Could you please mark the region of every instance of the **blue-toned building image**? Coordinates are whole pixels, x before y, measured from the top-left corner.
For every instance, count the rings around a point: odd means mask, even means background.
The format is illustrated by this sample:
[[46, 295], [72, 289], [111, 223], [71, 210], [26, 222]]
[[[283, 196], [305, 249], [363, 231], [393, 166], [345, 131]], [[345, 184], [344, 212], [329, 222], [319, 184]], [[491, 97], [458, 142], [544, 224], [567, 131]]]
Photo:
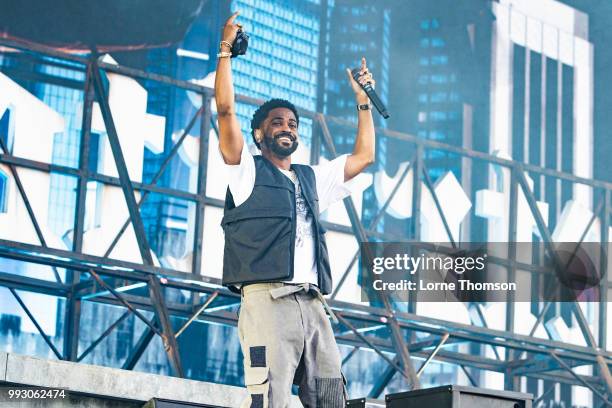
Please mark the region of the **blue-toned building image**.
[[[609, 312], [609, 245], [612, 232], [612, 174], [606, 165], [612, 146], [607, 130], [612, 100], [606, 92], [612, 72], [609, 47], [612, 6], [589, 0], [383, 0], [190, 0], [99, 5], [89, 1], [72, 5], [62, 0], [33, 13], [29, 3], [0, 5], [0, 390], [17, 385], [67, 389], [80, 405], [140, 407], [152, 398], [215, 406], [239, 406], [246, 395], [242, 352], [237, 328], [241, 296], [221, 284], [225, 240], [222, 225], [228, 181], [220, 150], [214, 85], [223, 26], [233, 12], [249, 39], [247, 54], [230, 59], [236, 111], [247, 150], [259, 155], [251, 136], [251, 118], [259, 105], [270, 98], [284, 98], [299, 108], [299, 145], [292, 162], [316, 165], [353, 152], [358, 128], [356, 99], [345, 70], [359, 67], [363, 56], [376, 82], [375, 91], [391, 113], [387, 121], [373, 108], [376, 160], [351, 182], [351, 195], [321, 213], [334, 287], [326, 301], [340, 319], [332, 326], [341, 357], [349, 399], [369, 398], [380, 406], [401, 391], [430, 396], [441, 390], [467, 405], [509, 403], [523, 407], [604, 407], [612, 402], [612, 323]], [[463, 257], [470, 245], [481, 243], [491, 254], [482, 280], [519, 283], [521, 290], [502, 294], [504, 301], [468, 300], [452, 290], [436, 303], [417, 292], [402, 296], [372, 295], [367, 278], [370, 243], [414, 245], [414, 256], [432, 253]], [[570, 270], [576, 256], [597, 272], [580, 276], [557, 291], [564, 301], [542, 292], [556, 281], [562, 260]], [[451, 268], [413, 270], [414, 279], [429, 279], [430, 271], [447, 283], [454, 279]], [[575, 245], [576, 255], [566, 255], [564, 245]], [[294, 385], [292, 406], [300, 406]], [[0, 405], [9, 400], [0, 392]]]

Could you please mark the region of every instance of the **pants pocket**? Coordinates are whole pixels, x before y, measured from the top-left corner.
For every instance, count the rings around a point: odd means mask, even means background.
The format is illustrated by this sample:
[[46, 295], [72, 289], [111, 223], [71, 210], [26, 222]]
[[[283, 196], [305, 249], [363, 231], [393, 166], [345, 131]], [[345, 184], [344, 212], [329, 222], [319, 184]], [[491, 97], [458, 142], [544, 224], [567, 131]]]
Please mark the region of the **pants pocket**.
[[242, 404], [240, 408], [268, 408], [269, 398], [269, 367], [245, 367], [245, 384], [249, 395]]
[[317, 401], [317, 408], [343, 408], [345, 404], [345, 389], [342, 377], [338, 378], [323, 378], [315, 377]]

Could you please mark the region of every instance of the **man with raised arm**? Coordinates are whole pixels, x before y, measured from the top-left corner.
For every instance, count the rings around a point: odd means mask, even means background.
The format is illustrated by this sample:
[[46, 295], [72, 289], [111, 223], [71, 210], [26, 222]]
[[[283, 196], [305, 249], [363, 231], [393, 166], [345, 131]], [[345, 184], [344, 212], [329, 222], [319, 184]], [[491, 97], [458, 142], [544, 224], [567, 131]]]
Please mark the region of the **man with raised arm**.
[[[305, 407], [342, 408], [347, 397], [345, 383], [341, 369], [341, 358], [327, 313], [336, 320], [322, 295], [332, 292], [332, 283], [328, 252], [319, 214], [331, 204], [350, 195], [350, 181], [374, 161], [374, 128], [370, 105], [366, 94], [347, 69], [349, 80], [356, 97], [358, 128], [353, 152], [317, 166], [291, 164], [291, 155], [299, 144], [299, 115], [292, 102], [280, 99], [270, 99], [255, 111], [251, 123], [251, 136], [262, 155], [251, 156], [246, 146], [236, 114], [231, 68], [231, 47], [241, 26], [235, 22], [239, 12], [235, 12], [226, 22], [223, 29], [215, 81], [215, 95], [218, 118], [220, 151], [229, 174], [229, 181], [222, 224], [225, 235], [223, 284], [242, 294], [238, 325], [239, 336], [244, 357], [245, 382], [249, 395], [242, 406], [253, 408], [284, 408], [289, 406], [292, 384], [299, 385], [299, 397]], [[358, 81], [374, 83], [363, 57]]]

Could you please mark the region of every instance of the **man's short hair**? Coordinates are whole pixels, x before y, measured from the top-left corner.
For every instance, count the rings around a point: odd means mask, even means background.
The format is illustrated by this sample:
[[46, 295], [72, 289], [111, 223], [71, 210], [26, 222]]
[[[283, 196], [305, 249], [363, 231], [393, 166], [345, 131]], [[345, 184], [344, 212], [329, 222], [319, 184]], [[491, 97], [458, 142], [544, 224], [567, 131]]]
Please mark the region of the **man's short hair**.
[[290, 102], [284, 99], [275, 98], [267, 101], [260, 106], [254, 113], [251, 122], [251, 134], [254, 142], [257, 147], [261, 149], [260, 145], [257, 141], [255, 137], [255, 130], [259, 128], [263, 122], [267, 117], [270, 111], [276, 108], [285, 108], [289, 109], [294, 113], [296, 120], [299, 126], [299, 116], [296, 107]]

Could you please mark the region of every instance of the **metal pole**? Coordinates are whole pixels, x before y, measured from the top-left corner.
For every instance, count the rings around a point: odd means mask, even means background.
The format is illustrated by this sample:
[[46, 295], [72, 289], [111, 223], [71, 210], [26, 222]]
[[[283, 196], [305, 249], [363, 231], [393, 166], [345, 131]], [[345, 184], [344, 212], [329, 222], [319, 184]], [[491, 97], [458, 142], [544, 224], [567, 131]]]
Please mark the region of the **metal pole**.
[[421, 201], [421, 175], [424, 169], [423, 162], [424, 149], [422, 144], [418, 143], [416, 147], [416, 151], [414, 156], [413, 177], [413, 186], [412, 209], [411, 238], [415, 241], [420, 241], [421, 229], [420, 219]]
[[[421, 143], [417, 143], [415, 154], [414, 153], [412, 204], [412, 211], [410, 237], [414, 242], [420, 242], [421, 238], [421, 200], [422, 196], [421, 185], [421, 177], [424, 168], [423, 164], [424, 158], [424, 148]], [[416, 314], [417, 310], [417, 292], [410, 292], [408, 302], [408, 312], [411, 313]], [[418, 281], [420, 278], [420, 273], [418, 270], [413, 276], [413, 281]], [[419, 256], [416, 249], [413, 246], [411, 255], [415, 258]]]
[[219, 292], [217, 291], [216, 291], [208, 297], [204, 304], [200, 307], [180, 329], [176, 332], [175, 337], [178, 338], [189, 326], [212, 302], [218, 296]]
[[[609, 190], [603, 190], [604, 197], [602, 209], [601, 228], [601, 241], [600, 268], [602, 276], [600, 284], [599, 312], [598, 327], [598, 336], [599, 346], [602, 350], [606, 350], [607, 346], [608, 312], [607, 313], [608, 301], [608, 283], [609, 279], [608, 260], [610, 245], [609, 229], [610, 225], [610, 215], [611, 195]], [[597, 368], [599, 375], [603, 377], [605, 374], [599, 367]]]
[[[76, 194], [76, 208], [74, 222], [72, 250], [77, 253], [82, 252], [83, 238], [85, 226], [86, 201], [89, 164], [91, 126], [94, 96], [91, 78], [92, 65], [88, 63], [86, 72], [80, 139], [79, 160], [79, 175]], [[75, 295], [75, 286], [80, 280], [80, 274], [76, 271], [68, 269], [66, 281], [73, 286], [66, 300], [64, 332], [64, 341], [63, 354], [68, 361], [77, 361], [78, 351], [80, 319], [81, 315], [81, 299]]]
[[200, 139], [198, 157], [197, 194], [199, 198], [196, 203], [195, 216], [194, 238], [192, 262], [192, 273], [196, 275], [200, 275], [201, 271], [203, 244], [203, 234], [204, 228], [205, 206], [204, 199], [206, 195], [206, 184], [208, 172], [208, 159], [209, 139], [211, 115], [211, 98], [204, 94], [202, 97], [202, 106], [204, 109], [200, 124]]
[[431, 361], [435, 356], [444, 344], [448, 339], [449, 337], [449, 333], [445, 333], [442, 337], [439, 343], [436, 347], [428, 357], [423, 363], [417, 372], [417, 377], [420, 377], [426, 367]]
[[[508, 282], [516, 282], [516, 266], [515, 266], [517, 251], [516, 244], [517, 237], [518, 199], [518, 191], [517, 170], [514, 166], [510, 168], [510, 180], [509, 211], [508, 250], [508, 258], [512, 264], [507, 268], [508, 274]], [[506, 331], [510, 332], [514, 332], [515, 313], [515, 295], [513, 291], [507, 292], [506, 313]], [[508, 370], [505, 374], [504, 383], [504, 389], [518, 391], [518, 377], [513, 376], [512, 371]], [[514, 350], [508, 348], [506, 357], [508, 361], [514, 360], [515, 356]]]

